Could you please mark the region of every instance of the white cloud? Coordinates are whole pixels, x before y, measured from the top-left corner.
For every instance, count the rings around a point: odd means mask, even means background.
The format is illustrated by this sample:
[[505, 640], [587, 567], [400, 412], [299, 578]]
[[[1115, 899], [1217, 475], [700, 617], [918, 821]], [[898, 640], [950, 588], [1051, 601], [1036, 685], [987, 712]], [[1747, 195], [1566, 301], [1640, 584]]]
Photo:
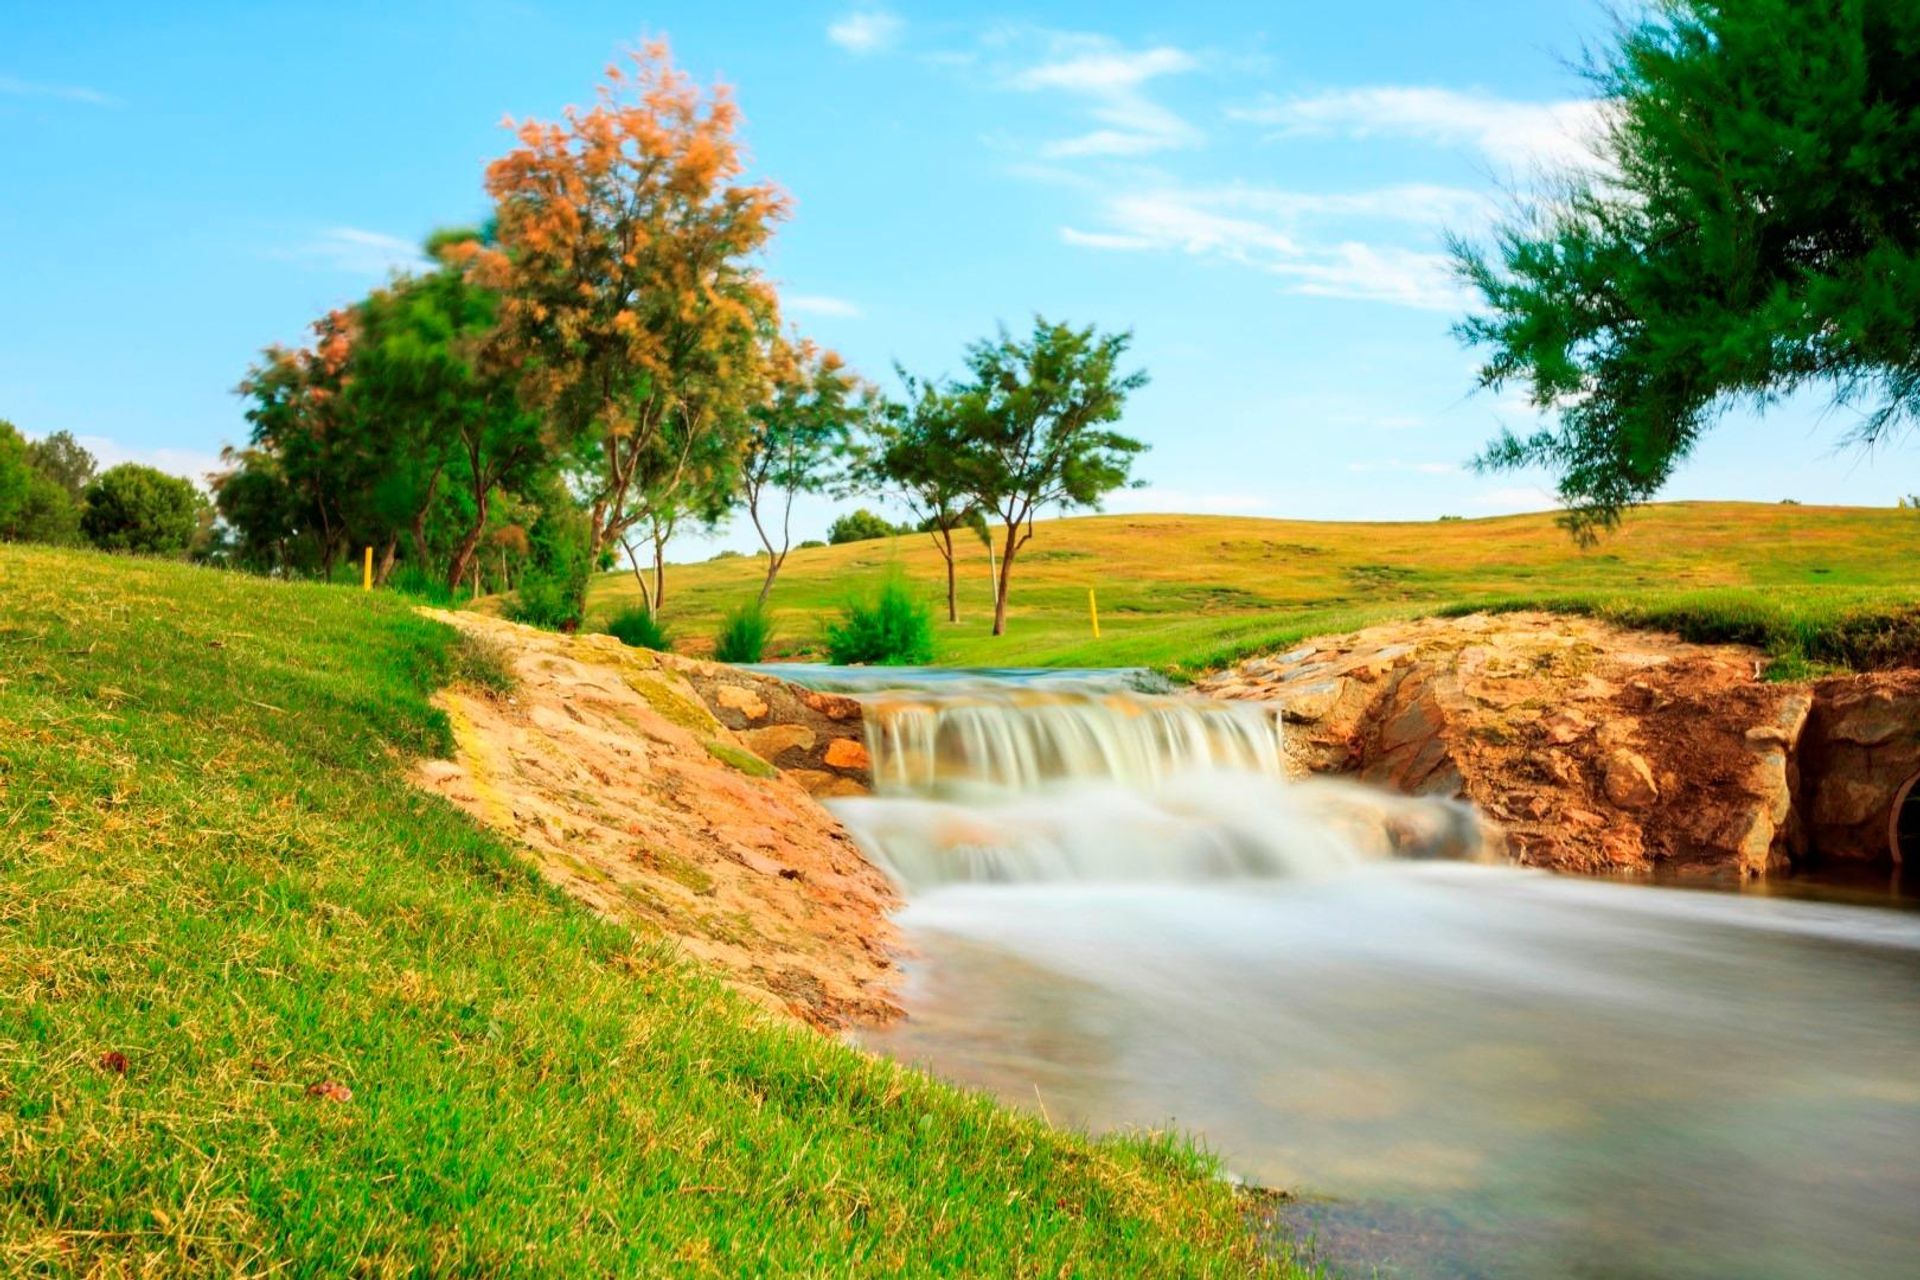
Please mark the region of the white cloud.
[[1164, 46], [1133, 53], [1110, 47], [1032, 67], [1013, 78], [1015, 87], [1030, 90], [1050, 88], [1091, 95], [1116, 96], [1132, 93], [1152, 78], [1194, 70], [1199, 63], [1189, 54], [1176, 48]]
[[1060, 237], [1064, 243], [1075, 246], [1113, 251], [1138, 251], [1154, 248], [1154, 241], [1146, 237], [1111, 233], [1087, 232], [1063, 225], [1060, 229]]
[[1182, 117], [1146, 96], [1144, 89], [1152, 79], [1194, 71], [1200, 64], [1193, 55], [1168, 45], [1130, 52], [1105, 36], [1052, 34], [1050, 59], [1009, 76], [1008, 86], [1024, 92], [1058, 92], [1087, 101], [1087, 114], [1101, 127], [1046, 144], [1041, 153], [1055, 158], [1128, 157], [1196, 146], [1204, 140], [1202, 133]]
[[827, 27], [828, 40], [842, 48], [859, 56], [883, 51], [897, 42], [905, 23], [896, 15], [880, 8], [849, 13]]
[[0, 94], [12, 96], [40, 98], [99, 106], [120, 106], [120, 100], [108, 94], [84, 86], [60, 85], [32, 82], [6, 75], [0, 75]]
[[1455, 311], [1464, 302], [1447, 257], [1433, 250], [1341, 240], [1328, 242], [1302, 228], [1304, 223], [1359, 208], [1374, 209], [1379, 215], [1421, 221], [1442, 201], [1400, 199], [1391, 191], [1330, 197], [1240, 186], [1218, 188], [1186, 187], [1167, 181], [1154, 190], [1108, 195], [1102, 202], [1103, 227], [1062, 232], [1067, 244], [1100, 250], [1164, 250], [1220, 259], [1271, 273], [1285, 280], [1288, 291], [1302, 295], [1377, 301], [1423, 309]]
[[225, 469], [217, 454], [177, 448], [146, 448], [124, 445], [110, 438], [90, 435], [76, 435], [77, 442], [95, 457], [100, 470], [128, 462], [149, 466], [161, 471], [186, 478], [204, 488], [207, 474]]
[[1493, 161], [1518, 168], [1593, 162], [1592, 146], [1604, 121], [1604, 104], [1593, 100], [1526, 102], [1500, 98], [1489, 94], [1419, 86], [1367, 86], [1286, 99], [1270, 98], [1254, 106], [1229, 109], [1230, 118], [1277, 127], [1282, 136], [1405, 137], [1446, 145], [1476, 148]]
[[863, 310], [855, 303], [849, 300], [828, 295], [802, 294], [783, 294], [781, 300], [782, 308], [790, 313], [843, 318], [857, 318], [864, 315]]
[[300, 261], [324, 268], [364, 276], [384, 276], [392, 272], [420, 269], [428, 265], [417, 242], [384, 233], [349, 227], [328, 228], [304, 243], [270, 255]]
[[1559, 509], [1561, 504], [1553, 493], [1540, 486], [1508, 486], [1485, 491], [1474, 497], [1473, 502], [1476, 507], [1500, 513], [1534, 512]]
[[1349, 463], [1345, 469], [1356, 474], [1389, 473], [1407, 473], [1429, 475], [1459, 475], [1463, 469], [1457, 464], [1440, 462], [1408, 462], [1400, 460], [1373, 460]]
[[1106, 510], [1119, 513], [1251, 514], [1276, 510], [1276, 505], [1270, 498], [1246, 493], [1203, 492], [1159, 487], [1119, 490], [1107, 496], [1104, 505]]

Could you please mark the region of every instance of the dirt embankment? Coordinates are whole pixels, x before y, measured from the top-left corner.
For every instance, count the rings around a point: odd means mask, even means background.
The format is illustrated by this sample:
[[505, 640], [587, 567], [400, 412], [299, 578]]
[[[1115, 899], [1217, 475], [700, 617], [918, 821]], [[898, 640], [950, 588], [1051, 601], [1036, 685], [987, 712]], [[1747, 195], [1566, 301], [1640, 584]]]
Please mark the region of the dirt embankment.
[[1568, 871], [1761, 876], [1813, 856], [1890, 860], [1886, 833], [1904, 772], [1920, 766], [1920, 673], [1851, 678], [1811, 686], [1764, 683], [1760, 655], [1738, 646], [1703, 646], [1563, 615], [1511, 614], [1395, 624], [1311, 642], [1289, 653], [1256, 659], [1201, 682], [1199, 690], [1214, 697], [1275, 701], [1286, 715], [1290, 759], [1300, 770], [1350, 773], [1404, 792], [1463, 796], [1500, 824], [1518, 861]]
[[415, 778], [520, 844], [547, 879], [609, 917], [653, 925], [698, 957], [714, 962], [740, 991], [822, 1027], [885, 1018], [898, 1012], [890, 996], [893, 891], [809, 791], [838, 793], [857, 786], [865, 766], [857, 704], [687, 659], [628, 648], [606, 636], [562, 636], [470, 613], [439, 614], [441, 620], [498, 644], [519, 682], [509, 696], [450, 689], [440, 697], [455, 730], [455, 759], [421, 763]]

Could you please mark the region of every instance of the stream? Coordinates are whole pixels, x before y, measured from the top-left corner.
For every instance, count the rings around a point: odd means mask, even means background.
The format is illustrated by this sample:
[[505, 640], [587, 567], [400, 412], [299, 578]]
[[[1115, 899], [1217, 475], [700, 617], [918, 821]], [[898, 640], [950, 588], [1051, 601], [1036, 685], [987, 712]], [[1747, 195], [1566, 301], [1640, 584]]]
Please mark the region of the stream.
[[1111, 679], [1033, 681], [1015, 676], [873, 681], [862, 686], [878, 794], [834, 803], [863, 850], [903, 888], [907, 1018], [858, 1035], [863, 1044], [1075, 1127], [1175, 1127], [1203, 1141], [1235, 1176], [1292, 1193], [1283, 1228], [1333, 1274], [1361, 1277], [1910, 1277], [1920, 1274], [1920, 915], [1895, 903], [1706, 891], [1564, 878], [1479, 860], [1476, 822], [1462, 807], [1280, 778], [1279, 727], [1265, 709], [1139, 693]]

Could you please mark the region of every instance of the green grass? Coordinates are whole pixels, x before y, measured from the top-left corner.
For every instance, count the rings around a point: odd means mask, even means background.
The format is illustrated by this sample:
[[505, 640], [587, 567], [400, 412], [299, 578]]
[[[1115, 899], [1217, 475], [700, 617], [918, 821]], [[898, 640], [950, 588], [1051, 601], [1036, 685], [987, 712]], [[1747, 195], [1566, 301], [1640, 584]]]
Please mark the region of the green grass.
[[[1518, 603], [1605, 614], [1622, 621], [1691, 620], [1718, 639], [1744, 631], [1777, 652], [1780, 670], [1872, 662], [1879, 653], [1906, 652], [1907, 613], [1920, 601], [1920, 511], [1746, 503], [1673, 503], [1635, 510], [1619, 532], [1583, 550], [1547, 515], [1420, 523], [1338, 523], [1195, 516], [1104, 516], [1044, 522], [1016, 565], [1008, 635], [991, 637], [989, 561], [974, 543], [963, 549], [959, 582], [962, 623], [948, 624], [937, 607], [937, 661], [954, 665], [1147, 665], [1186, 675], [1319, 633], [1344, 631], [1382, 620]], [[943, 569], [929, 538], [910, 537], [794, 551], [770, 601], [788, 655], [819, 655], [824, 625], [850, 593], [869, 592], [895, 570], [929, 603], [944, 603]], [[669, 568], [667, 615], [702, 630], [757, 589], [765, 566], [753, 556]], [[595, 578], [588, 611], [598, 617], [638, 596], [630, 574]], [[1092, 637], [1087, 592], [1098, 592], [1102, 637]]]
[[[152, 1273], [722, 1275], [1242, 1275], [1260, 1267], [1243, 1203], [1193, 1150], [1166, 1136], [1089, 1141], [758, 1012], [658, 941], [598, 918], [542, 886], [506, 846], [459, 812], [402, 780], [408, 760], [445, 751], [448, 728], [427, 697], [455, 675], [501, 689], [502, 666], [394, 598], [74, 552], [0, 549], [0, 1272], [16, 1274]], [[309, 1094], [327, 1080], [352, 1090], [343, 1102]]]

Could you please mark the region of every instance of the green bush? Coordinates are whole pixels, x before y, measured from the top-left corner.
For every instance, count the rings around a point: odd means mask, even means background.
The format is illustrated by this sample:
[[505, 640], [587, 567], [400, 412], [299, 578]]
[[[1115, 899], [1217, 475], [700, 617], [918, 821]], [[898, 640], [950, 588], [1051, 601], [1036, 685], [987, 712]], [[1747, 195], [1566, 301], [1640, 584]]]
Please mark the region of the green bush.
[[608, 621], [606, 631], [628, 646], [670, 653], [673, 647], [670, 634], [653, 613], [642, 606], [629, 606], [614, 614]]
[[581, 586], [571, 574], [528, 573], [512, 600], [506, 603], [503, 612], [509, 620], [551, 630], [570, 632], [578, 629], [583, 611]]
[[773, 631], [770, 616], [756, 603], [749, 603], [734, 610], [727, 615], [716, 637], [714, 656], [715, 661], [733, 663], [754, 663], [762, 660]]
[[824, 547], [828, 545], [825, 541], [817, 539], [802, 540], [795, 549], [802, 550], [815, 549]]
[[467, 599], [470, 593], [449, 587], [443, 574], [434, 572], [425, 565], [403, 562], [397, 565], [387, 579], [387, 587], [395, 592], [436, 607], [447, 608], [457, 607]]
[[85, 489], [80, 525], [87, 538], [102, 550], [176, 556], [187, 551], [198, 533], [205, 499], [189, 481], [135, 463], [121, 463], [98, 476]]
[[837, 518], [830, 526], [828, 532], [828, 542], [834, 545], [889, 537], [909, 530], [891, 523], [879, 515], [865, 508], [861, 508]]
[[904, 582], [895, 576], [885, 582], [872, 602], [852, 601], [842, 607], [840, 621], [828, 623], [825, 641], [832, 661], [839, 664], [922, 665], [933, 659], [933, 627], [931, 610], [914, 598]]

